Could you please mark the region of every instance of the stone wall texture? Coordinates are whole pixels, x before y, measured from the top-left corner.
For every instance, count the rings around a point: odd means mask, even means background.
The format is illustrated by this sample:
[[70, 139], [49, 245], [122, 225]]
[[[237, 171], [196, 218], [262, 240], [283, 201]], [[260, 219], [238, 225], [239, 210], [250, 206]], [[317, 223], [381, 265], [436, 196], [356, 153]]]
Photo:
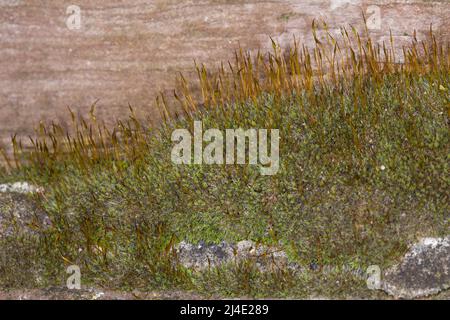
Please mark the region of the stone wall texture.
[[[232, 58], [234, 50], [240, 46], [246, 50], [269, 49], [271, 36], [282, 45], [289, 44], [294, 34], [301, 43], [311, 44], [311, 23], [314, 18], [321, 18], [327, 21], [331, 29], [351, 25], [362, 26], [362, 11], [370, 16], [374, 5], [380, 9], [381, 29], [370, 31], [377, 40], [387, 40], [391, 29], [396, 41], [409, 41], [412, 31], [416, 30], [419, 37], [424, 37], [432, 23], [437, 36], [448, 39], [450, 27], [450, 1], [436, 1], [284, 0], [190, 0], [109, 0], [51, 0], [0, 0], [0, 144], [6, 145], [11, 134], [29, 135], [40, 120], [65, 122], [68, 118], [67, 105], [83, 114], [89, 110], [91, 104], [97, 100], [97, 115], [110, 122], [128, 116], [128, 103], [135, 107], [139, 115], [150, 115], [156, 123], [159, 116], [154, 107], [155, 94], [159, 91], [170, 90], [174, 87], [176, 72], [191, 75], [194, 59], [212, 66]], [[80, 7], [80, 29], [71, 30], [66, 24], [69, 15], [66, 10], [71, 4]]]

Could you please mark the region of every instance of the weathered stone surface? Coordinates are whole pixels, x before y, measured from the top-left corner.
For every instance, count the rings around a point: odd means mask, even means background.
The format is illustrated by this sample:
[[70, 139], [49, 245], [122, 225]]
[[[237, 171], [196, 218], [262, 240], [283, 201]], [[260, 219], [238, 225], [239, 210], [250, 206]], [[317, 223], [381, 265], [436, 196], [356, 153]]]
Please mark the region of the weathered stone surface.
[[295, 270], [296, 268], [295, 264], [289, 262], [288, 258], [285, 252], [278, 248], [260, 245], [248, 240], [244, 240], [234, 244], [223, 242], [217, 245], [213, 244], [206, 244], [202, 242], [196, 245], [188, 243], [183, 241], [176, 246], [176, 251], [178, 260], [184, 267], [199, 270], [207, 269], [210, 267], [216, 267], [230, 263], [236, 262], [249, 261], [254, 262], [257, 268], [262, 271], [269, 271], [282, 268], [284, 269], [289, 268]]
[[14, 192], [0, 192], [0, 239], [11, 236], [18, 236], [27, 234], [30, 235], [36, 235], [38, 230], [42, 231], [48, 228], [52, 224], [47, 214], [41, 209], [25, 194]]
[[[66, 107], [69, 106], [83, 114], [87, 113], [91, 104], [98, 99], [97, 108], [98, 117], [111, 123], [114, 118], [128, 116], [128, 103], [133, 105], [138, 115], [150, 115], [155, 122], [160, 118], [152, 106], [156, 92], [164, 89], [170, 97], [176, 73], [180, 70], [190, 77], [194, 59], [210, 66], [233, 58], [233, 51], [240, 45], [246, 50], [270, 49], [270, 35], [284, 47], [293, 40], [293, 34], [303, 44], [312, 45], [311, 23], [314, 18], [324, 18], [332, 32], [338, 32], [338, 27], [351, 24], [362, 30], [361, 12], [371, 17], [370, 5], [378, 5], [382, 21], [381, 29], [369, 30], [376, 40], [389, 42], [389, 30], [398, 45], [408, 42], [415, 28], [419, 39], [426, 36], [431, 22], [438, 36], [448, 38], [450, 27], [450, 3], [445, 0], [436, 1], [404, 0], [396, 1], [374, 0], [282, 0], [278, 1], [258, 0], [241, 1], [235, 0], [131, 0], [127, 1], [79, 0], [74, 2], [59, 0], [46, 1], [36, 0], [0, 0], [0, 127], [0, 144], [8, 145], [11, 134], [15, 132], [24, 137], [34, 133], [33, 129], [39, 120], [64, 122], [69, 119]], [[67, 6], [76, 4], [81, 8], [81, 30], [71, 30], [66, 26]]]
[[388, 293], [398, 298], [407, 298], [407, 299], [427, 296], [439, 293], [441, 291], [450, 288], [450, 236], [443, 238], [425, 238], [413, 246], [398, 265], [394, 266], [385, 273], [383, 283], [383, 289]]
[[16, 193], [21, 193], [23, 194], [39, 192], [43, 189], [32, 185], [27, 182], [16, 182], [14, 183], [0, 184], [0, 193], [11, 193], [9, 192]]
[[189, 243], [183, 241], [177, 245], [176, 250], [179, 261], [185, 268], [202, 269], [210, 267], [215, 267], [228, 262], [232, 260], [233, 256], [233, 247], [225, 242], [223, 242], [217, 245], [213, 244], [206, 244], [202, 242], [196, 245]]

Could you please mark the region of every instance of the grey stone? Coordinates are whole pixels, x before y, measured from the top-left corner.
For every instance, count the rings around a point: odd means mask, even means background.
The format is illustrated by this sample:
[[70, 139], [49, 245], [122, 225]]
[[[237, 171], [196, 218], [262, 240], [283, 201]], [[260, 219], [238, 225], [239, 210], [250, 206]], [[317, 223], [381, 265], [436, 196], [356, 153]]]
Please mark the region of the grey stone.
[[27, 182], [13, 182], [15, 183], [0, 184], [0, 193], [20, 193], [25, 194], [30, 193], [41, 192], [42, 188], [32, 185]]
[[[27, 194], [12, 192], [0, 192], [0, 240], [5, 237], [29, 234], [29, 235], [34, 234], [35, 235], [45, 230], [51, 226], [51, 222], [49, 217]], [[36, 228], [36, 224], [40, 227], [40, 231]]]
[[185, 267], [198, 270], [203, 270], [212, 267], [216, 267], [230, 263], [240, 263], [248, 261], [254, 263], [259, 270], [264, 272], [271, 271], [275, 271], [281, 269], [296, 270], [300, 268], [294, 263], [289, 261], [286, 253], [279, 248], [261, 245], [249, 240], [244, 240], [234, 244], [223, 242], [218, 245], [201, 243], [194, 245], [184, 241], [178, 244], [175, 249], [179, 263]]
[[450, 288], [450, 236], [443, 238], [424, 238], [418, 243], [412, 246], [409, 252], [403, 257], [402, 261], [385, 272], [382, 286], [383, 290], [397, 298], [404, 298], [409, 299], [433, 295]]
[[176, 251], [178, 260], [185, 268], [200, 269], [205, 269], [209, 267], [215, 267], [232, 260], [234, 255], [232, 246], [223, 241], [220, 245], [212, 244], [206, 244], [202, 242], [196, 245], [183, 241], [176, 246]]

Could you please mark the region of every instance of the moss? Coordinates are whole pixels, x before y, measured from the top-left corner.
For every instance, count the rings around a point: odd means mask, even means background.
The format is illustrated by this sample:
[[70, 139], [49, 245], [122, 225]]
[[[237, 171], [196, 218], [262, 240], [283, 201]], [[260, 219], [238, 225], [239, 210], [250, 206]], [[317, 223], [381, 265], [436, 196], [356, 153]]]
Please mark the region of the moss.
[[[82, 266], [84, 281], [119, 288], [179, 288], [229, 296], [308, 296], [312, 294], [332, 296], [379, 295], [366, 289], [364, 279], [338, 270], [324, 276], [323, 272], [308, 271], [303, 274], [260, 274], [250, 266], [233, 266], [196, 275], [174, 264], [173, 245], [181, 240], [215, 242], [249, 239], [268, 244], [281, 244], [292, 259], [304, 265], [356, 267], [363, 270], [374, 263], [386, 268], [403, 254], [409, 243], [422, 235], [445, 235], [450, 227], [448, 197], [449, 173], [448, 90], [450, 83], [448, 68], [442, 56], [429, 65], [430, 57], [413, 59], [401, 69], [385, 70], [382, 63], [374, 68], [375, 58], [366, 56], [354, 63], [351, 77], [337, 78], [330, 82], [312, 82], [311, 65], [299, 68], [302, 73], [299, 87], [282, 88], [291, 75], [272, 59], [274, 71], [267, 71], [268, 84], [259, 86], [249, 83], [225, 103], [217, 107], [207, 105], [220, 97], [208, 84], [207, 72], [199, 68], [200, 81], [205, 86], [204, 109], [193, 112], [189, 103], [184, 104], [186, 116], [170, 119], [158, 130], [147, 128], [132, 115], [129, 122], [119, 122], [115, 131], [109, 131], [94, 122], [89, 124], [83, 119], [73, 120], [78, 134], [69, 137], [57, 126], [40, 128], [44, 135], [35, 141], [36, 148], [31, 154], [19, 153], [17, 161], [23, 164], [4, 179], [18, 176], [45, 187], [45, 193], [35, 199], [50, 218], [53, 226], [42, 235], [43, 240], [33, 247], [33, 255], [23, 254], [24, 262], [33, 263], [34, 256], [45, 257], [45, 271], [41, 272], [50, 282], [63, 276], [64, 265], [75, 263]], [[205, 128], [280, 128], [280, 171], [275, 176], [261, 176], [256, 167], [243, 165], [203, 166], [195, 165], [177, 166], [170, 161], [171, 133], [174, 128], [192, 128], [193, 119], [202, 120]], [[0, 278], [9, 283], [13, 276], [12, 269], [3, 269]], [[360, 74], [357, 65], [369, 68]]]

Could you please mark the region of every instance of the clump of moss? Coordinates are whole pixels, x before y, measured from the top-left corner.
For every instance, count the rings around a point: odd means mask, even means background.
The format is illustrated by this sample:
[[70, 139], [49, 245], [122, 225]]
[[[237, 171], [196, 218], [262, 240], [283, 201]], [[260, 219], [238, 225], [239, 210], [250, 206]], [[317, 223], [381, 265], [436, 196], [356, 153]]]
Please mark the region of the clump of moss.
[[[226, 295], [277, 296], [305, 296], [313, 293], [335, 295], [368, 292], [363, 281], [340, 271], [324, 278], [322, 272], [309, 272], [301, 276], [289, 274], [260, 274], [250, 266], [237, 266], [196, 274], [177, 265], [173, 247], [180, 240], [214, 242], [250, 239], [261, 243], [282, 245], [291, 259], [305, 266], [349, 266], [362, 269], [374, 264], [385, 267], [403, 254], [408, 244], [420, 235], [445, 235], [450, 228], [449, 187], [449, 52], [447, 43], [438, 43], [431, 33], [429, 41], [420, 44], [415, 40], [404, 51], [404, 63], [397, 63], [393, 48], [374, 44], [368, 35], [342, 29], [342, 39], [335, 39], [326, 31], [323, 39], [318, 38], [315, 24], [313, 30], [317, 43], [312, 52], [296, 43], [285, 53], [275, 44], [273, 53], [254, 57], [239, 51], [227, 70], [223, 67], [215, 73], [208, 72], [204, 66], [197, 66], [201, 98], [196, 100], [186, 79], [180, 76], [180, 89], [174, 95], [180, 108], [169, 107], [164, 96], [157, 98], [165, 122], [159, 129], [149, 128], [132, 113], [128, 121], [119, 121], [112, 130], [95, 118], [93, 109], [89, 119], [73, 117], [74, 134], [55, 124], [40, 126], [31, 151], [22, 150], [20, 141], [13, 139], [14, 157], [8, 160], [11, 168], [9, 175], [19, 176], [46, 189], [35, 199], [50, 218], [52, 225], [33, 249], [34, 254], [40, 257], [48, 253], [43, 273], [60, 279], [64, 265], [79, 264], [87, 282], [122, 288], [179, 288]], [[203, 121], [204, 128], [263, 128], [280, 130], [280, 170], [275, 176], [261, 176], [257, 167], [247, 165], [174, 165], [170, 160], [172, 144], [171, 133], [175, 128], [191, 128], [195, 119]], [[0, 274], [3, 280], [12, 275], [7, 270]], [[30, 263], [35, 255], [22, 257]]]

